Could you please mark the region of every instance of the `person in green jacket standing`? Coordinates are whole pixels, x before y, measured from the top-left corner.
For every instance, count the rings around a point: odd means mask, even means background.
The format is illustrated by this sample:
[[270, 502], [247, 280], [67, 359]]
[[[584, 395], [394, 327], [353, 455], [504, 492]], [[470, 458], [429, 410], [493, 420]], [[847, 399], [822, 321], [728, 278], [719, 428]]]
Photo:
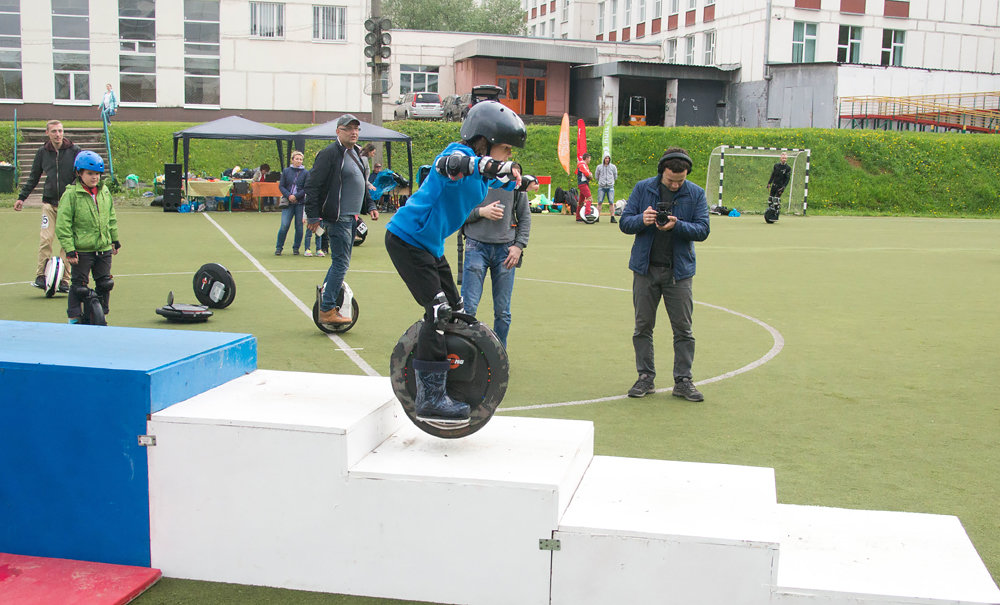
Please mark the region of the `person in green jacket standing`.
[[88, 274], [93, 274], [95, 284], [94, 288], [100, 298], [105, 316], [109, 313], [109, 297], [114, 284], [111, 272], [112, 256], [118, 253], [121, 245], [118, 239], [117, 220], [110, 192], [106, 186], [100, 184], [100, 178], [104, 171], [104, 160], [93, 151], [82, 151], [76, 157], [73, 166], [78, 179], [67, 187], [60, 200], [60, 209], [56, 221], [56, 235], [66, 254], [67, 262], [73, 266], [71, 287], [69, 292], [67, 313], [71, 324], [80, 323], [82, 299], [88, 288]]

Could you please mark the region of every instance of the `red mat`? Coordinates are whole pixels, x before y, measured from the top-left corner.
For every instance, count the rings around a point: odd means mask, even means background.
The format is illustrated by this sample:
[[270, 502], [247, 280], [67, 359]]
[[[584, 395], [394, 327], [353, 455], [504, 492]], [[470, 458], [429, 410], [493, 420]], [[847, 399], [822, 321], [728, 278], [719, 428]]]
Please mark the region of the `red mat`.
[[70, 560], [26, 556], [0, 553], [0, 602], [4, 605], [117, 605], [128, 603], [156, 582], [162, 575], [158, 569]]

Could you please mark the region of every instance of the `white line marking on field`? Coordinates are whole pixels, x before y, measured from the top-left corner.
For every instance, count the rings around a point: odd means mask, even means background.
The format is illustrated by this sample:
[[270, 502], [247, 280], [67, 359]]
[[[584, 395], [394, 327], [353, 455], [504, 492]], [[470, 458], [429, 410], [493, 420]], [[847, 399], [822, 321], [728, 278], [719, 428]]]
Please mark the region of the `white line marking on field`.
[[[241, 253], [290, 300], [306, 315], [310, 323], [315, 325], [312, 319], [312, 309], [305, 304], [299, 299], [252, 255], [245, 249], [220, 225], [206, 213], [202, 215], [220, 231], [230, 242]], [[325, 335], [342, 351], [368, 376], [380, 376], [380, 374], [356, 353], [345, 341], [335, 334]]]
[[[783, 349], [785, 342], [780, 332], [764, 322], [748, 315], [720, 306], [701, 302], [693, 301], [697, 304], [735, 315], [748, 320], [761, 326], [771, 334], [773, 342], [771, 349], [764, 355], [758, 359], [738, 369], [693, 383], [697, 386], [718, 382], [752, 370], [766, 363], [772, 359]], [[599, 398], [564, 402], [542, 404], [504, 408], [497, 408], [496, 413], [581, 405], [627, 399], [627, 395], [618, 395]], [[587, 284], [534, 279], [533, 281], [538, 281], [556, 284], [587, 286]], [[655, 390], [658, 394], [672, 391], [672, 387]], [[625, 289], [597, 286], [588, 286], [629, 292]]]

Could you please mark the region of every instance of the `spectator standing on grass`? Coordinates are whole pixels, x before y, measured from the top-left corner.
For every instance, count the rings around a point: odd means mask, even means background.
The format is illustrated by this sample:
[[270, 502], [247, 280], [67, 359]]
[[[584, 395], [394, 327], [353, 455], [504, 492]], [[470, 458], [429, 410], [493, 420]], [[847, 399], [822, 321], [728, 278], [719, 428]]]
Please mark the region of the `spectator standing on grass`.
[[72, 282], [73, 287], [69, 291], [67, 315], [71, 324], [80, 323], [82, 299], [79, 290], [88, 288], [89, 274], [94, 276], [95, 291], [100, 298], [105, 317], [109, 314], [110, 293], [114, 284], [111, 272], [112, 256], [117, 254], [120, 247], [116, 214], [108, 186], [99, 182], [104, 170], [103, 158], [91, 151], [81, 151], [73, 162], [79, 181], [68, 185], [62, 197], [55, 229], [61, 245], [66, 252], [67, 262], [74, 267]]
[[655, 373], [653, 338], [657, 309], [661, 300], [666, 309], [673, 333], [673, 396], [696, 402], [705, 400], [692, 381], [692, 368], [695, 350], [695, 341], [692, 330], [693, 300], [692, 282], [696, 267], [694, 242], [706, 240], [710, 230], [707, 200], [703, 189], [687, 180], [693, 164], [686, 151], [675, 147], [666, 150], [658, 164], [658, 175], [639, 182], [632, 191], [621, 216], [619, 227], [623, 233], [635, 235], [628, 268], [633, 272], [633, 297], [635, 326], [632, 338], [638, 379], [628, 392], [628, 397], [642, 397], [655, 391], [654, 383]]
[[303, 166], [304, 154], [300, 151], [293, 151], [291, 157], [291, 164], [282, 171], [279, 187], [284, 205], [281, 209], [281, 220], [276, 242], [275, 255], [281, 256], [290, 225], [294, 222], [293, 255], [298, 255], [303, 234], [304, 196], [309, 173]]
[[616, 166], [612, 163], [609, 155], [605, 155], [601, 164], [597, 166], [594, 172], [594, 176], [598, 183], [599, 195], [597, 202], [599, 210], [605, 198], [607, 199], [609, 207], [609, 212], [611, 217], [610, 222], [615, 224], [615, 209], [614, 186], [618, 176], [618, 171]]
[[351, 114], [345, 114], [336, 120], [337, 139], [317, 154], [306, 189], [308, 229], [314, 233], [322, 226], [329, 238], [331, 264], [328, 270], [319, 309], [319, 322], [326, 324], [349, 324], [353, 319], [339, 313], [336, 302], [349, 266], [354, 243], [357, 215], [367, 212], [374, 221], [379, 215], [370, 195], [367, 171], [360, 155], [361, 149], [357, 144], [361, 129], [359, 120]]
[[106, 85], [106, 91], [103, 96], [101, 104], [101, 112], [102, 118], [110, 123], [110, 118], [116, 114], [119, 104], [117, 97], [113, 89], [112, 84], [108, 83]]
[[[57, 120], [50, 120], [46, 126], [46, 134], [49, 140], [37, 151], [27, 180], [21, 189], [13, 210], [20, 211], [23, 207], [24, 201], [33, 191], [42, 175], [46, 175], [42, 196], [42, 212], [36, 277], [32, 285], [39, 288], [45, 288], [45, 270], [47, 261], [52, 255], [59, 201], [67, 186], [75, 180], [74, 161], [81, 149], [65, 137], [62, 123]], [[59, 292], [68, 293], [71, 274], [70, 266], [67, 266], [62, 283], [58, 287]]]
[[[530, 210], [526, 193], [490, 188], [483, 203], [471, 212], [463, 228], [466, 240], [461, 293], [468, 313], [475, 316], [482, 296], [487, 271], [490, 275], [494, 315], [493, 330], [505, 347], [511, 323], [511, 299], [516, 268], [520, 266], [522, 253], [528, 243], [531, 221]], [[533, 183], [527, 190], [537, 189], [537, 183]]]
[[779, 201], [790, 180], [791, 174], [791, 167], [787, 165], [787, 152], [781, 152], [779, 162], [774, 164], [770, 177], [765, 187], [770, 187], [770, 197], [775, 201]]

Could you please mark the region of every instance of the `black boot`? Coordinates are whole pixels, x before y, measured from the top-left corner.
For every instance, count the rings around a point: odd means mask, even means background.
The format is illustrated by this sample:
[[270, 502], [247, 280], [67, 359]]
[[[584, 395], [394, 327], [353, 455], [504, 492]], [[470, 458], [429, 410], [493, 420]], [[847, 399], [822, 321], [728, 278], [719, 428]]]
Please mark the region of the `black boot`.
[[451, 363], [447, 361], [438, 362], [419, 360], [413, 360], [413, 366], [416, 378], [417, 392], [415, 404], [416, 415], [419, 420], [426, 422], [453, 425], [463, 425], [468, 423], [470, 418], [470, 406], [465, 403], [455, 401], [446, 392], [447, 373]]

